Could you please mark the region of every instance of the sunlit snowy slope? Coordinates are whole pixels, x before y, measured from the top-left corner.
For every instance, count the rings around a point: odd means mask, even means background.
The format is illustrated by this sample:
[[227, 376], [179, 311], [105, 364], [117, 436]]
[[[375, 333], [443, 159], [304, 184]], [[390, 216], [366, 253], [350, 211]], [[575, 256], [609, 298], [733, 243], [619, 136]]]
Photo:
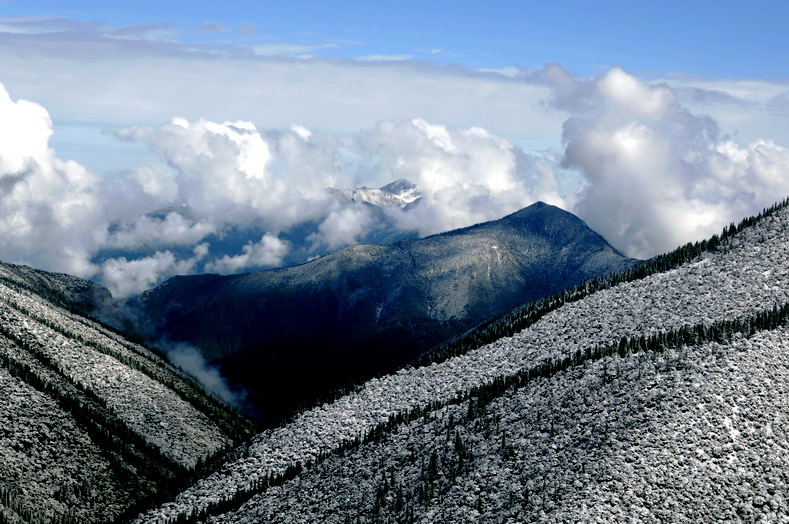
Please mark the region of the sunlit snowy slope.
[[[205, 462], [244, 439], [252, 429], [248, 423], [205, 394], [197, 385], [155, 354], [68, 310], [89, 310], [96, 296], [107, 298], [99, 286], [71, 277], [2, 264], [0, 268], [0, 458], [0, 522], [102, 522], [116, 519], [144, 499], [164, 496], [193, 476], [207, 471]], [[49, 299], [56, 300], [64, 307], [55, 306]]]

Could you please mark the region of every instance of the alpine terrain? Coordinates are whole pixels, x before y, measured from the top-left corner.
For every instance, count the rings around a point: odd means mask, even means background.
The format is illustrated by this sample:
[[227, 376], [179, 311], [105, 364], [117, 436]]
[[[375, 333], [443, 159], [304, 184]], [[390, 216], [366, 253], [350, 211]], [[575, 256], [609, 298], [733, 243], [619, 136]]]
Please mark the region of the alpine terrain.
[[688, 245], [617, 274], [597, 279], [516, 309], [447, 344], [393, 374], [370, 380], [345, 396], [299, 414], [288, 423], [256, 435], [235, 459], [166, 503], [139, 516], [134, 522], [531, 522], [710, 522], [727, 521], [776, 522], [789, 520], [789, 366], [789, 200], [708, 240]]
[[77, 523], [122, 521], [139, 512], [139, 504], [167, 498], [207, 471], [217, 459], [251, 435], [255, 426], [205, 394], [198, 385], [160, 357], [76, 313], [85, 314], [110, 298], [107, 290], [92, 283], [66, 275], [33, 270], [23, 266], [0, 264], [0, 458], [0, 523]]
[[[354, 236], [356, 242], [376, 244], [387, 244], [406, 239], [418, 238], [416, 231], [398, 227], [392, 213], [394, 209], [407, 214], [421, 204], [421, 195], [417, 186], [406, 180], [400, 179], [378, 188], [361, 187], [348, 190], [327, 188], [328, 199], [324, 202], [325, 212], [345, 212], [355, 216], [364, 216], [369, 225], [364, 232]], [[306, 220], [277, 235], [288, 248], [276, 265], [291, 266], [336, 251], [337, 247], [320, 240], [320, 226], [325, 217]], [[216, 252], [227, 255], [241, 253], [252, 243], [259, 240], [266, 232], [254, 226], [227, 226], [205, 236], [204, 240], [209, 243]], [[155, 230], [161, 227], [178, 227], [187, 224], [204, 224], [201, 214], [186, 204], [168, 206], [150, 211], [136, 218], [137, 227]], [[120, 242], [118, 246], [100, 253], [94, 260], [100, 262], [121, 256], [131, 259], [156, 255], [156, 239], [141, 244], [128, 241], [131, 229], [115, 223], [111, 229], [114, 233], [127, 240]], [[172, 246], [171, 251], [181, 257], [192, 256], [194, 245]], [[195, 273], [203, 273], [216, 266], [206, 265], [208, 260], [196, 261], [194, 269]]]
[[[574, 215], [544, 203], [537, 203], [502, 219], [421, 239], [401, 241], [391, 245], [357, 245], [296, 267], [229, 276], [209, 275], [175, 277], [125, 304], [140, 316], [153, 339], [194, 344], [209, 359], [219, 365], [231, 384], [244, 386], [257, 409], [256, 414], [268, 423], [287, 417], [297, 406], [314, 404], [314, 400], [334, 389], [395, 369], [433, 347], [499, 313], [559, 291], [580, 282], [632, 266], [636, 261], [624, 257]], [[393, 195], [408, 195], [406, 182], [400, 181], [401, 188], [382, 190], [356, 190], [345, 197], [389, 203]]]

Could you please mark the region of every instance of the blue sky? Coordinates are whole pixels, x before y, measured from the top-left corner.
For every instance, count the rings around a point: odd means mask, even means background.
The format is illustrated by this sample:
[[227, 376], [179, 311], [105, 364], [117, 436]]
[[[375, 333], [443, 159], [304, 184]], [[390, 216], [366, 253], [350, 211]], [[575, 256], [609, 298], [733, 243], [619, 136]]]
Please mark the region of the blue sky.
[[597, 2], [575, 1], [540, 2], [506, 1], [480, 2], [320, 2], [273, 2], [143, 1], [131, 2], [73, 1], [69, 2], [9, 0], [0, 7], [4, 17], [60, 17], [83, 22], [103, 22], [118, 27], [164, 24], [177, 33], [171, 36], [183, 42], [246, 45], [282, 44], [308, 46], [332, 46], [313, 50], [316, 55], [349, 58], [368, 55], [412, 56], [419, 60], [477, 68], [534, 67], [547, 62], [560, 62], [575, 73], [589, 75], [616, 64], [636, 73], [657, 76], [676, 71], [716, 77], [738, 78], [787, 79], [789, 48], [785, 34], [789, 5], [780, 1], [743, 2], [735, 1], [707, 2], [668, 1], [658, 2], [609, 1]]
[[[706, 236], [789, 193], [789, 4], [777, 1], [745, 2], [214, 2], [0, 1], [0, 177], [9, 176], [0, 199], [0, 258], [97, 279], [119, 294], [135, 293], [173, 274], [210, 270], [228, 272], [280, 265], [292, 251], [287, 234], [309, 221], [316, 253], [355, 243], [379, 225], [361, 208], [339, 208], [325, 188], [379, 187], [401, 177], [418, 184], [423, 195], [418, 212], [391, 214], [398, 228], [424, 235], [500, 217], [541, 199], [576, 213], [627, 255], [646, 257]], [[221, 240], [233, 231], [250, 232], [231, 252]], [[189, 209], [158, 220], [145, 215], [159, 208]]]
[[[781, 89], [756, 92], [746, 81], [786, 84], [789, 68], [789, 42], [784, 33], [789, 17], [789, 5], [773, 0], [749, 4], [739, 2], [458, 2], [169, 2], [35, 1], [8, 0], [0, 3], [0, 17], [9, 20], [11, 31], [0, 44], [0, 54], [28, 58], [29, 71], [1, 79], [13, 94], [41, 102], [51, 113], [58, 131], [52, 141], [58, 150], [99, 170], [116, 169], [141, 150], [101, 136], [101, 131], [141, 123], [156, 124], [175, 116], [221, 119], [250, 118], [259, 125], [279, 127], [296, 122], [347, 133], [380, 119], [428, 117], [417, 103], [375, 114], [367, 107], [346, 110], [363, 112], [370, 118], [347, 121], [327, 112], [326, 118], [305, 117], [295, 101], [264, 97], [280, 106], [268, 123], [225, 103], [233, 89], [205, 93], [202, 113], [195, 101], [188, 108], [182, 99], [172, 102], [160, 93], [161, 110], [153, 111], [157, 95], [125, 113], [120, 102], [102, 112], [81, 105], [97, 95], [76, 85], [57, 86], [46, 76], [52, 59], [61, 67], [65, 60], [96, 65], [82, 76], [109, 74], [132, 56], [136, 62], [179, 56], [181, 65], [189, 61], [189, 55], [222, 56], [225, 62], [254, 55], [260, 62], [298, 57], [406, 67], [412, 72], [436, 66], [444, 69], [438, 76], [492, 70], [511, 75], [557, 62], [576, 76], [593, 77], [616, 65], [647, 81], [673, 80], [677, 85], [690, 83], [708, 89], [748, 91], [743, 96], [769, 97]], [[558, 122], [547, 123], [543, 126], [514, 126], [506, 121], [492, 130], [531, 150], [559, 144]], [[451, 124], [490, 126], [494, 117], [447, 116], [448, 108], [436, 117]], [[134, 78], [123, 87], [106, 86], [102, 94], [122, 91], [142, 79]], [[741, 123], [730, 132], [752, 133]], [[206, 80], [219, 80], [218, 72], [205, 75]], [[19, 68], [18, 61], [5, 67], [13, 71]], [[163, 66], [177, 72], [179, 63]], [[234, 75], [225, 67], [221, 77]], [[760, 121], [752, 126], [777, 125]], [[382, 94], [379, 85], [370, 89]], [[166, 114], [168, 105], [176, 114]]]

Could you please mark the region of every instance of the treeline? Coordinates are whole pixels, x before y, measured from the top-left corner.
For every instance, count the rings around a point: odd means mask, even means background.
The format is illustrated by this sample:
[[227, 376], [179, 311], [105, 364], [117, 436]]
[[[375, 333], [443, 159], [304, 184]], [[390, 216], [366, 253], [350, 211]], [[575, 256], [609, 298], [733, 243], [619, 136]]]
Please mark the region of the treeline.
[[[218, 465], [230, 448], [226, 447], [209, 456], [201, 457], [194, 467], [184, 466], [131, 429], [110, 410], [104, 400], [80, 384], [69, 381], [63, 374], [63, 370], [45, 354], [38, 351], [30, 344], [0, 323], [0, 334], [35, 358], [43, 366], [56, 376], [47, 378], [29, 364], [12, 358], [4, 351], [0, 350], [0, 367], [7, 370], [11, 375], [53, 399], [89, 437], [108, 461], [115, 475], [135, 502], [124, 510], [117, 520], [129, 520], [143, 510], [170, 499], [196, 480], [210, 474]], [[37, 512], [51, 515], [40, 522], [48, 522], [54, 518], [51, 510], [39, 507]]]
[[[134, 499], [154, 496], [164, 486], [169, 486], [183, 478], [197, 476], [198, 472], [191, 468], [184, 467], [132, 430], [108, 408], [105, 401], [79, 384], [68, 381], [45, 355], [37, 354], [26, 341], [15, 338], [13, 333], [9, 333], [4, 325], [0, 325], [0, 334], [35, 357], [41, 357], [40, 364], [54, 373], [56, 377], [47, 377], [27, 363], [12, 359], [5, 351], [0, 351], [0, 366], [7, 370], [11, 375], [54, 400], [58, 405], [90, 439], [108, 461], [116, 478], [123, 486], [128, 495]], [[167, 496], [172, 495], [174, 490], [168, 490]], [[38, 507], [42, 511], [46, 508]]]
[[[40, 297], [53, 304], [74, 314], [88, 317], [93, 308], [93, 303], [87, 294], [92, 286], [101, 287], [88, 281], [84, 281], [83, 289], [77, 291], [83, 298], [77, 301], [73, 300], [60, 290], [51, 286], [41, 277], [39, 273], [48, 273], [25, 266], [1, 263], [0, 264], [10, 268], [18, 273], [24, 273], [27, 277], [38, 280], [38, 285], [29, 284], [23, 280], [16, 280], [0, 274], [0, 282], [16, 289], [25, 290]], [[80, 280], [70, 275], [59, 273], [51, 273], [55, 277], [70, 280]]]
[[[280, 485], [287, 481], [292, 480], [303, 471], [311, 467], [313, 463], [308, 463], [304, 466], [298, 461], [279, 474], [272, 474], [253, 480], [246, 489], [236, 491], [232, 496], [224, 496], [201, 509], [190, 508], [180, 512], [177, 516], [158, 521], [157, 524], [184, 524], [195, 523], [206, 519], [211, 516], [217, 516], [235, 510], [256, 495], [264, 492], [271, 487]], [[323, 454], [320, 460], [327, 455]]]
[[701, 241], [686, 244], [668, 253], [660, 255], [644, 261], [626, 270], [592, 280], [583, 282], [556, 294], [516, 308], [509, 312], [491, 319], [437, 347], [425, 353], [412, 363], [412, 367], [420, 367], [442, 362], [505, 337], [511, 336], [532, 325], [545, 315], [561, 307], [565, 304], [580, 300], [596, 292], [613, 287], [621, 283], [637, 281], [652, 275], [668, 271], [695, 260], [704, 253], [717, 251], [724, 245], [726, 240], [746, 229], [752, 227], [765, 218], [789, 206], [789, 197], [762, 211], [758, 215], [746, 218], [736, 225], [733, 223], [723, 229], [722, 233]]
[[770, 330], [789, 324], [789, 303], [760, 311], [750, 316], [728, 320], [716, 321], [711, 324], [698, 324], [660, 332], [649, 336], [623, 337], [616, 343], [590, 346], [560, 359], [548, 359], [528, 369], [524, 369], [513, 375], [497, 378], [490, 382], [470, 389], [458, 399], [467, 398], [477, 398], [479, 402], [485, 403], [500, 396], [507, 390], [526, 386], [529, 382], [538, 378], [549, 378], [564, 370], [606, 357], [616, 356], [623, 357], [639, 353], [662, 352], [666, 350], [711, 343], [726, 344], [737, 336], [749, 337], [761, 331]]

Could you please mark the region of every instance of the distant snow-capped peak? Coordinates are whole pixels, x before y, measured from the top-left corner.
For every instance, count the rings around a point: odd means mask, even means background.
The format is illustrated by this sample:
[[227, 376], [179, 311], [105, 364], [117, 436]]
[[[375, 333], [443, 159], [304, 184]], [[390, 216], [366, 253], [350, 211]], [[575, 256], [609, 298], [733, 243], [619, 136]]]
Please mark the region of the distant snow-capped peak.
[[364, 202], [381, 207], [395, 207], [404, 208], [420, 198], [421, 194], [417, 186], [409, 181], [404, 179], [399, 179], [380, 188], [371, 188], [363, 187], [347, 190], [331, 189], [332, 194], [342, 203], [346, 204], [354, 202]]

